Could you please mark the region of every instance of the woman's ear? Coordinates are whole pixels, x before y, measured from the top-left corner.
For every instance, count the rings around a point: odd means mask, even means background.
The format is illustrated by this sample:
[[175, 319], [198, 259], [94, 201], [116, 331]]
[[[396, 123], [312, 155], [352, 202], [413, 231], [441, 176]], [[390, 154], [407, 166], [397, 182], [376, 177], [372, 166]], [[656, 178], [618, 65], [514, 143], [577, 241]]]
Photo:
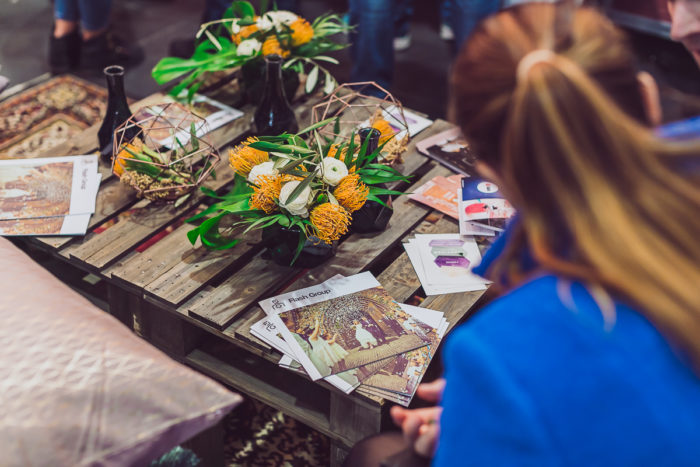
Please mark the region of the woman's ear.
[[652, 126], [658, 126], [662, 120], [662, 111], [660, 101], [659, 89], [657, 84], [653, 77], [647, 72], [642, 71], [637, 74], [637, 79], [639, 84], [640, 92], [647, 119]]

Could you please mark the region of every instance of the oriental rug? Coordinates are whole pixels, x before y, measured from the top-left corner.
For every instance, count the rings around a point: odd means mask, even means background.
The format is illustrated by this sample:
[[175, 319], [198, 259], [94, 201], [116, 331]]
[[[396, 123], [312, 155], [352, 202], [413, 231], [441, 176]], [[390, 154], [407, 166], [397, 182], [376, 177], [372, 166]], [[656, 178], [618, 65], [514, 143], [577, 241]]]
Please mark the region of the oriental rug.
[[61, 75], [50, 79], [8, 98], [0, 103], [0, 159], [46, 156], [46, 151], [72, 138], [90, 126], [100, 121], [106, 109], [107, 97], [107, 90], [71, 75]]
[[273, 408], [247, 397], [243, 402], [224, 419], [225, 439], [225, 457], [227, 466], [283, 466], [287, 467], [314, 466], [327, 466], [330, 462], [330, 442], [327, 437]]

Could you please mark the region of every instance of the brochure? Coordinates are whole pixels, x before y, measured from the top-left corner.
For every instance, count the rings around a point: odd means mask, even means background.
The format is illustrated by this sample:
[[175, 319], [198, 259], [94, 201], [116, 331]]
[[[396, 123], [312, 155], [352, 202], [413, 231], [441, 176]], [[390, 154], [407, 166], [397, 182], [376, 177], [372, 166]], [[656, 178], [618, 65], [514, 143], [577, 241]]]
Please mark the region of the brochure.
[[471, 149], [462, 134], [459, 128], [455, 127], [423, 140], [418, 143], [416, 147], [420, 152], [457, 173], [467, 176], [476, 176], [475, 164], [477, 157]]
[[462, 175], [454, 175], [447, 177], [438, 176], [430, 180], [420, 187], [416, 189], [413, 193], [408, 195], [409, 198], [427, 205], [459, 221], [458, 205], [459, 203], [459, 193], [461, 186]]
[[459, 223], [461, 235], [494, 235], [504, 229], [506, 220], [515, 215], [515, 210], [509, 202], [504, 198], [497, 185], [482, 179], [475, 178], [471, 179], [463, 179], [459, 199]]
[[424, 336], [432, 329], [423, 323], [416, 323], [416, 328], [424, 327], [421, 332], [410, 332], [401, 325], [408, 316], [370, 273], [366, 272], [353, 276], [271, 298], [260, 302], [263, 309], [281, 331], [282, 336], [311, 378], [315, 380], [362, 366], [426, 345], [429, 340]]
[[63, 216], [81, 214], [92, 214], [95, 210], [95, 201], [100, 179], [98, 171], [98, 160], [96, 155], [47, 158], [0, 160], [0, 219], [21, 219]]

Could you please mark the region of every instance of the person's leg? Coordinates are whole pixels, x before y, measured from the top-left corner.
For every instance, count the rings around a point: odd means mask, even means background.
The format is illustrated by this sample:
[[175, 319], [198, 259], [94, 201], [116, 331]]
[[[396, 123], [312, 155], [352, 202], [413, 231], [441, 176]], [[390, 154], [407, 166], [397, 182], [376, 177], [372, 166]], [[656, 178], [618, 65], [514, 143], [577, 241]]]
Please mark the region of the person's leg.
[[205, 10], [203, 14], [203, 21], [206, 22], [214, 21], [222, 18], [227, 8], [229, 8], [232, 4], [230, 0], [206, 0], [205, 5]]
[[88, 40], [98, 36], [106, 31], [109, 23], [111, 8], [111, 0], [78, 0], [83, 39]]
[[405, 440], [403, 436], [400, 432], [388, 432], [369, 437], [358, 442], [350, 451], [343, 463], [343, 467], [353, 467], [357, 466], [368, 467], [428, 467], [430, 464], [430, 459], [424, 458], [414, 453], [412, 448]]
[[350, 0], [350, 24], [356, 26], [350, 38], [352, 43], [351, 54], [353, 62], [350, 78], [352, 82], [373, 81], [388, 90], [392, 84], [394, 62], [393, 51], [393, 39], [394, 35], [393, 26], [394, 17], [393, 0]]
[[450, 0], [453, 1], [451, 26], [455, 36], [455, 44], [458, 50], [470, 35], [475, 26], [482, 20], [490, 15], [500, 10], [501, 0]]
[[62, 73], [78, 67], [81, 40], [78, 30], [79, 13], [77, 0], [54, 0], [54, 26], [50, 35], [49, 46], [49, 65], [53, 74]]

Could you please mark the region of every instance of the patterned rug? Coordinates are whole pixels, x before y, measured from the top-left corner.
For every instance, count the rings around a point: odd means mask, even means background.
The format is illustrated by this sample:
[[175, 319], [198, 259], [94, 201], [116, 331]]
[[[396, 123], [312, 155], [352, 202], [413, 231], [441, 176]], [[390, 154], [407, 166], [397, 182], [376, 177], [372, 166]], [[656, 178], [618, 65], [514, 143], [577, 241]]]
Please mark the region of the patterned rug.
[[327, 466], [330, 462], [330, 443], [327, 437], [272, 408], [247, 397], [244, 402], [224, 419], [225, 433], [225, 457], [227, 466], [282, 466], [286, 467], [309, 466]]
[[106, 109], [107, 97], [107, 90], [70, 75], [63, 75], [55, 77], [0, 102], [0, 159], [36, 156], [66, 141], [100, 120]]

